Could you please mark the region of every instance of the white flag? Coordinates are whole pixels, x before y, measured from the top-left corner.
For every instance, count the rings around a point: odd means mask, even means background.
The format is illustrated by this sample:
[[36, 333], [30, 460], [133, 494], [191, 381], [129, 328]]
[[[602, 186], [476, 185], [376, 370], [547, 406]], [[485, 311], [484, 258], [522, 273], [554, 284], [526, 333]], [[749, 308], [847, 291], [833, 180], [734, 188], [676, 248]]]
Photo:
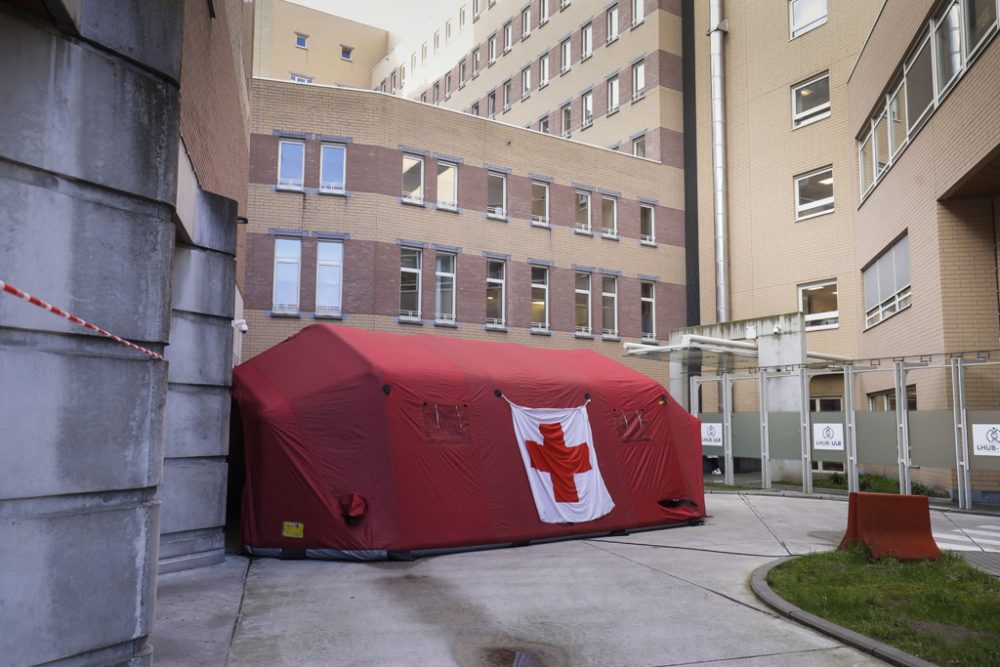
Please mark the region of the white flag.
[[540, 520], [547, 523], [578, 523], [597, 519], [609, 513], [614, 507], [614, 503], [603, 481], [594, 446], [586, 405], [569, 409], [526, 408], [510, 403], [516, 437]]

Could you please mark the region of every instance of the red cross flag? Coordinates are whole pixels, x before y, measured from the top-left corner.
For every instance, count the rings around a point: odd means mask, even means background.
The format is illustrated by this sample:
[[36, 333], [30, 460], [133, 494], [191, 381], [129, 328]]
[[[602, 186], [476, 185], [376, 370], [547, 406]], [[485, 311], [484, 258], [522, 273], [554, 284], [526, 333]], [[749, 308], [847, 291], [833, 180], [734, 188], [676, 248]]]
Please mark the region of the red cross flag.
[[586, 406], [564, 409], [525, 408], [510, 402], [516, 437], [540, 520], [547, 523], [579, 523], [597, 519], [609, 513], [614, 507], [614, 503], [605, 485], [599, 468]]

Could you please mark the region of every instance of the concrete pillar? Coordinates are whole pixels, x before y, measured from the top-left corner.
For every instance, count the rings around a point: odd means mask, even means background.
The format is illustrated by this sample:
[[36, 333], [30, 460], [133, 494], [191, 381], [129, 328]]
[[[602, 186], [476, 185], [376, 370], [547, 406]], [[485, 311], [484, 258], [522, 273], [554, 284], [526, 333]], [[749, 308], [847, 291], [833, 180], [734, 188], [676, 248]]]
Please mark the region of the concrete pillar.
[[[4, 83], [0, 111], [5, 127], [0, 140], [0, 278], [126, 338], [161, 352], [169, 336], [170, 265], [175, 229], [172, 219], [175, 196], [181, 3], [61, 3], [54, 0], [44, 6], [56, 15], [56, 25], [0, 4], [0, 67]], [[167, 366], [9, 296], [0, 294], [0, 654], [3, 664], [149, 664], [160, 515], [156, 491], [161, 475]]]

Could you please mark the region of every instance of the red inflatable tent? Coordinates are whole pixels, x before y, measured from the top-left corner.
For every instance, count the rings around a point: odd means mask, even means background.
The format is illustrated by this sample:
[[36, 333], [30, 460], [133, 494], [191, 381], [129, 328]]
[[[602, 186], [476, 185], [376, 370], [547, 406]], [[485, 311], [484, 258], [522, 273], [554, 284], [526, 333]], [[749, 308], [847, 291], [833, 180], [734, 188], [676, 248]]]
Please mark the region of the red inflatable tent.
[[[246, 476], [242, 499], [242, 541], [247, 552], [262, 555], [363, 559], [402, 558], [445, 550], [510, 545], [570, 536], [599, 534], [698, 521], [705, 515], [699, 423], [649, 377], [590, 350], [554, 351], [513, 344], [465, 340], [439, 335], [396, 335], [330, 325], [313, 325], [235, 369], [233, 391], [243, 423]], [[514, 408], [583, 408], [582, 427], [592, 434], [592, 448], [567, 429], [566, 446], [558, 450], [519, 440], [511, 415]], [[599, 518], [575, 522], [542, 521], [541, 501], [532, 495], [545, 487], [552, 496], [543, 500], [559, 511], [567, 493], [588, 493], [579, 481], [596, 473], [607, 506]], [[575, 467], [564, 474], [537, 461], [536, 452], [564, 452]]]

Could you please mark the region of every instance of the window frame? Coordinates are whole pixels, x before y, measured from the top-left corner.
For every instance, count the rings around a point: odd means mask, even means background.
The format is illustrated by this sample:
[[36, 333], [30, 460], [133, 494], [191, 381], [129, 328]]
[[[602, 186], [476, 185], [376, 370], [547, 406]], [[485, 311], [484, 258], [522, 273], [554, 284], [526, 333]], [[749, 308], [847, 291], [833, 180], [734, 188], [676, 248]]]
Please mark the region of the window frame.
[[492, 65], [496, 62], [497, 56], [497, 46], [496, 35], [495, 33], [488, 38], [488, 66]]
[[632, 15], [631, 28], [634, 28], [642, 24], [645, 20], [645, 15], [644, 0], [632, 0]]
[[512, 81], [508, 79], [503, 83], [502, 90], [503, 113], [509, 112], [512, 107]]
[[825, 7], [825, 11], [822, 17], [814, 20], [807, 24], [796, 27], [794, 21], [794, 5], [799, 2], [807, 1], [809, 0], [789, 0], [788, 5], [789, 35], [789, 41], [804, 35], [821, 26], [826, 24], [829, 16], [829, 8], [827, 0], [822, 0]]
[[[833, 165], [831, 164], [793, 177], [793, 193], [795, 208], [795, 222], [806, 220], [836, 212], [835, 197], [835, 183]], [[805, 204], [800, 203], [800, 183], [806, 179], [819, 176], [829, 172], [831, 195], [826, 198]], [[830, 204], [830, 208], [821, 210], [814, 210]]]
[[[797, 129], [830, 117], [832, 113], [831, 101], [829, 94], [829, 70], [818, 75], [814, 76], [791, 87], [792, 128]], [[798, 112], [796, 102], [796, 93], [800, 90], [823, 79], [827, 79], [828, 98], [825, 104], [821, 104], [816, 107], [802, 112]]]
[[549, 84], [550, 77], [549, 60], [549, 53], [547, 52], [538, 58], [539, 67], [539, 82], [538, 87], [539, 89], [543, 88]]
[[531, 35], [531, 6], [530, 4], [521, 9], [521, 16], [522, 34], [521, 39], [522, 41]]
[[[331, 143], [321, 143], [320, 152], [320, 180], [319, 191], [325, 193], [346, 194], [346, 168], [347, 146], [343, 144]], [[331, 149], [339, 151], [341, 155], [341, 169], [343, 176], [343, 182], [339, 183], [340, 187], [336, 187], [338, 183], [326, 180], [324, 174], [326, 170], [327, 160], [327, 149]]]
[[539, 0], [539, 27], [546, 24], [550, 19], [550, 9], [549, 4], [550, 0]]
[[[340, 317], [343, 313], [343, 292], [344, 258], [345, 245], [343, 241], [334, 241], [321, 239], [317, 243], [316, 282], [315, 317]], [[328, 306], [320, 304], [320, 272], [322, 267], [335, 267], [339, 274], [339, 292], [337, 296], [338, 306]], [[340, 246], [340, 260], [321, 259], [320, 250], [323, 245]]]
[[[641, 60], [631, 64], [632, 88], [632, 96], [631, 101], [634, 103], [644, 98], [646, 94], [645, 89], [646, 84], [645, 77], [645, 61]], [[643, 86], [638, 86], [640, 77]]]
[[522, 69], [521, 74], [522, 99], [530, 97], [532, 89], [531, 88], [531, 69], [530, 65]]
[[[582, 335], [589, 336], [593, 334], [593, 310], [592, 306], [593, 274], [589, 271], [574, 271], [574, 333]], [[577, 302], [577, 296], [585, 294], [586, 302], [587, 325], [580, 325], [578, 321]], [[581, 276], [585, 276], [587, 280], [587, 287], [585, 290], [578, 287], [578, 282]]]
[[571, 39], [568, 38], [560, 42], [560, 52], [561, 56], [560, 69], [560, 74], [564, 74], [570, 71], [572, 67], [572, 56]]
[[[438, 160], [436, 172], [436, 208], [445, 210], [454, 211], [458, 210], [459, 170], [458, 164], [450, 161]], [[441, 182], [442, 168], [453, 170], [454, 175], [453, 179], [452, 200], [442, 200], [441, 196], [442, 192]]]
[[[646, 158], [645, 145], [646, 136], [644, 132], [643, 134], [637, 136], [632, 138], [632, 155], [636, 157]], [[642, 155], [639, 155], [636, 149], [638, 145], [642, 147]]]
[[295, 38], [294, 40], [296, 48], [299, 48], [304, 50], [308, 50], [308, 43], [309, 35], [304, 33], [294, 32]]
[[474, 78], [479, 75], [480, 69], [480, 48], [478, 47], [472, 50], [472, 77]]
[[589, 90], [581, 95], [581, 130], [585, 130], [593, 125], [593, 90]]
[[[547, 332], [550, 330], [550, 284], [551, 273], [548, 266], [531, 264], [530, 267], [530, 273], [529, 277], [530, 281], [529, 316], [530, 328], [531, 331]], [[545, 317], [545, 322], [537, 322], [530, 319], [530, 306], [534, 306], [534, 293], [536, 289], [543, 291], [543, 299], [542, 304]], [[544, 283], [536, 283], [535, 276], [535, 270], [543, 272], [544, 278]]]
[[[446, 324], [455, 324], [457, 320], [457, 254], [446, 252], [436, 252], [435, 257], [435, 323]], [[451, 318], [447, 317], [445, 313], [439, 311], [442, 299], [442, 278], [451, 278]], [[452, 272], [441, 271], [440, 260], [445, 257], [450, 258], [452, 263]]]
[[[420, 321], [422, 308], [422, 271], [423, 267], [422, 263], [423, 253], [422, 249], [406, 246], [400, 246], [400, 258], [399, 319], [403, 321]], [[404, 313], [402, 301], [403, 297], [403, 289], [402, 274], [412, 274], [416, 276], [416, 311], [407, 311]], [[403, 253], [407, 252], [415, 253], [417, 268], [404, 267], [403, 263]]]
[[[531, 212], [531, 224], [538, 226], [550, 227], [550, 211], [549, 184], [545, 182], [532, 179], [531, 184], [532, 191], [531, 196], [532, 211]], [[544, 208], [545, 206], [544, 216], [537, 216], [534, 211], [535, 194], [534, 191], [536, 187], [541, 187], [544, 192]]]
[[593, 24], [592, 21], [584, 25], [581, 29], [581, 63], [593, 56]]
[[[588, 234], [592, 234], [593, 227], [592, 204], [592, 193], [584, 190], [575, 190], [574, 213], [574, 231]], [[586, 201], [586, 223], [584, 226], [577, 218], [581, 209], [580, 205], [581, 201]]]
[[408, 197], [404, 189], [401, 198], [403, 202], [423, 205], [425, 200], [426, 185], [425, 180], [425, 161], [423, 156], [417, 155], [410, 153], [403, 153], [402, 160], [402, 164], [403, 168], [402, 173], [405, 180], [407, 158], [415, 161], [420, 164], [420, 188], [418, 197]]
[[606, 44], [610, 44], [619, 39], [620, 37], [619, 12], [618, 4], [617, 3], [606, 9]]
[[[655, 225], [655, 206], [651, 204], [640, 203], [640, 228], [640, 242], [646, 244], [656, 244]], [[647, 235], [643, 234], [642, 229], [642, 213], [645, 209], [649, 211], [649, 219], [650, 233]]]
[[[648, 332], [644, 331], [640, 331], [640, 340], [656, 340], [656, 285], [655, 281], [647, 280], [640, 280], [640, 330], [644, 329], [643, 322], [643, 308], [644, 304], [649, 304], [650, 314], [650, 322], [652, 330]], [[650, 288], [650, 297], [643, 296], [643, 288], [647, 286]]]
[[[908, 230], [892, 242], [870, 261], [862, 270], [862, 303], [865, 315], [864, 332], [876, 326], [911, 307], [912, 303], [912, 282]], [[910, 279], [904, 286], [896, 288], [893, 292], [883, 295], [880, 281], [877, 287], [878, 292], [875, 296], [875, 303], [872, 307], [868, 307], [868, 291], [866, 285], [866, 278], [869, 271], [874, 270], [875, 279], [879, 282], [878, 263], [883, 257], [890, 256], [894, 279], [896, 272], [896, 253], [902, 253], [901, 244], [905, 243], [907, 277]]]
[[[602, 315], [602, 337], [607, 338], [619, 338], [619, 325], [618, 298], [619, 285], [618, 276], [602, 274], [601, 279]], [[608, 298], [611, 300], [613, 317], [613, 327], [608, 327], [604, 316]], [[613, 291], [609, 292], [606, 288], [608, 284], [608, 280], [613, 287]]]
[[[618, 231], [618, 198], [614, 196], [601, 194], [601, 237], [606, 238], [615, 239], [619, 238]], [[605, 209], [605, 202], [611, 202], [612, 224], [610, 232], [606, 230]]]
[[[802, 284], [797, 286], [798, 302], [799, 311], [804, 315], [805, 331], [816, 331], [834, 329], [838, 329], [840, 324], [839, 317], [839, 307], [838, 280], [835, 278]], [[814, 313], [806, 313], [804, 306], [804, 292], [819, 289], [830, 285], [834, 286], [837, 297], [837, 310]], [[810, 322], [826, 320], [830, 320], [835, 318], [837, 322], [815, 325], [811, 325]]]
[[[606, 79], [607, 91], [607, 110], [606, 115], [609, 116], [620, 110], [620, 82], [619, 75], [617, 74]], [[612, 96], [612, 90], [614, 94]]]
[[[498, 327], [502, 328], [506, 326], [506, 261], [498, 259], [487, 259], [486, 275], [487, 293], [487, 301], [488, 303], [490, 285], [499, 285], [500, 317], [498, 322], [494, 317], [492, 323], [488, 313], [485, 319], [487, 328], [494, 327]], [[497, 264], [502, 267], [501, 278], [497, 279], [490, 276], [490, 264]]]
[[[280, 139], [279, 143], [278, 166], [276, 190], [296, 191], [300, 192], [304, 190], [304, 173], [305, 151], [305, 142], [300, 140]], [[291, 146], [297, 146], [301, 147], [301, 159], [299, 162], [299, 178], [297, 181], [293, 179], [284, 179], [288, 182], [282, 182], [281, 174], [282, 172], [282, 164], [284, 157], [284, 148], [286, 145]]]
[[572, 115], [571, 104], [565, 104], [560, 109], [561, 129], [561, 136], [564, 138], [568, 138], [572, 136], [572, 123], [571, 125]]
[[[507, 220], [507, 174], [497, 171], [487, 170], [487, 194], [486, 217], [490, 219]], [[501, 195], [502, 207], [491, 206], [489, 202], [489, 190], [490, 178], [499, 178], [501, 185]]]
[[512, 50], [513, 44], [513, 20], [508, 20], [503, 26], [503, 50], [504, 54], [508, 53]]
[[[271, 312], [275, 314], [296, 314], [300, 312], [301, 299], [302, 241], [301, 237], [279, 236], [274, 237], [274, 258], [272, 278], [272, 307]], [[295, 265], [296, 269], [295, 292], [296, 299], [294, 304], [278, 304], [277, 297], [278, 269], [279, 264]], [[298, 251], [298, 258], [279, 257], [278, 248], [279, 241], [290, 241], [295, 243]]]
[[460, 91], [466, 85], [467, 79], [467, 61], [463, 58], [459, 64], [459, 82], [458, 87]]

